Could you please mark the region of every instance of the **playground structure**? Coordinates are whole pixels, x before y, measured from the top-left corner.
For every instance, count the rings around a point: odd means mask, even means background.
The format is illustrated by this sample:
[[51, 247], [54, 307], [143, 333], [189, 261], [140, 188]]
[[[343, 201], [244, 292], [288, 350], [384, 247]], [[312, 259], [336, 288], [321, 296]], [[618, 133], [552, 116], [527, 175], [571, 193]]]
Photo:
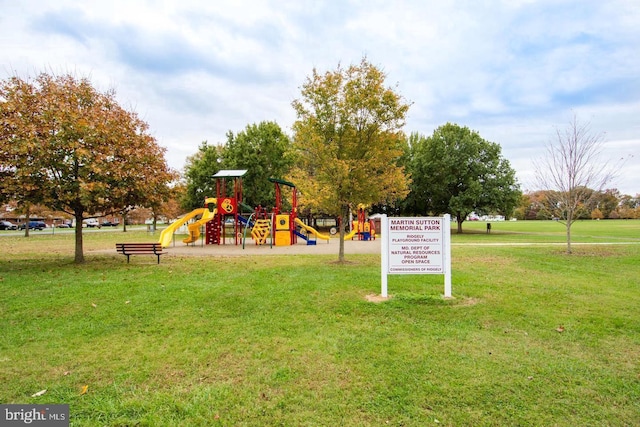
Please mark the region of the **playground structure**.
[[[189, 236], [182, 240], [186, 244], [193, 244], [201, 238], [201, 227], [205, 228], [204, 244], [226, 244], [229, 237], [236, 246], [241, 243], [244, 247], [248, 232], [256, 245], [267, 245], [285, 246], [297, 244], [299, 238], [306, 241], [306, 245], [315, 245], [318, 239], [330, 242], [330, 236], [319, 231], [300, 220], [297, 215], [297, 189], [293, 183], [280, 179], [268, 178], [275, 186], [275, 205], [270, 212], [261, 206], [254, 208], [242, 203], [242, 178], [248, 170], [221, 170], [212, 177], [216, 179], [216, 197], [207, 197], [204, 202], [204, 207], [196, 209], [175, 221], [162, 231], [159, 242], [163, 247], [167, 247], [172, 243], [174, 233], [191, 219], [197, 219], [188, 225]], [[357, 236], [359, 240], [369, 240], [375, 237], [375, 230], [370, 221], [365, 221], [364, 205], [358, 205], [358, 220], [353, 222], [353, 229], [345, 236], [345, 240], [352, 239]], [[286, 213], [283, 209], [282, 187], [291, 188], [291, 211]], [[231, 225], [233, 235], [227, 237], [227, 230]], [[251, 212], [248, 217], [243, 216], [241, 210], [247, 213]]]
[[168, 247], [172, 241], [174, 232], [185, 223], [195, 217], [200, 216], [200, 218], [194, 222], [188, 225], [189, 237], [183, 239], [183, 243], [193, 243], [197, 241], [200, 236], [200, 229], [202, 225], [207, 223], [217, 215], [216, 202], [216, 198], [205, 198], [205, 205], [208, 207], [196, 209], [187, 214], [171, 224], [161, 232], [159, 243], [164, 247]]
[[372, 220], [366, 218], [365, 206], [363, 204], [359, 204], [357, 208], [357, 220], [354, 220], [352, 224], [352, 230], [349, 234], [349, 238], [353, 238], [356, 234], [359, 240], [375, 240], [376, 236], [375, 226]]

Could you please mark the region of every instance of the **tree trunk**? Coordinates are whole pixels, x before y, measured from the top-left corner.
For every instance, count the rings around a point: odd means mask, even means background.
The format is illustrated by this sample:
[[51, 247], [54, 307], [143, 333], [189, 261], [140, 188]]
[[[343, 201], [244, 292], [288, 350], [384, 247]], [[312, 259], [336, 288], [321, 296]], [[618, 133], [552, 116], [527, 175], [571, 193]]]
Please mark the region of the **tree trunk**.
[[79, 264], [84, 263], [83, 246], [82, 226], [83, 224], [83, 212], [75, 212], [75, 220], [76, 224], [75, 231], [75, 254], [74, 263]]
[[571, 226], [568, 222], [567, 225], [567, 254], [571, 254], [572, 253], [571, 242], [571, 232], [570, 230]]
[[460, 212], [459, 214], [458, 212], [456, 216], [457, 220], [457, 234], [461, 234], [463, 233], [462, 224], [464, 220], [461, 216]]
[[127, 230], [126, 226], [127, 224], [126, 217], [126, 213], [123, 213], [122, 216], [123, 232], [126, 232]]
[[341, 209], [339, 229], [340, 233], [339, 234], [339, 255], [338, 262], [343, 264], [344, 260], [344, 246], [345, 226], [347, 218], [348, 210], [348, 206], [343, 206]]
[[25, 214], [25, 237], [29, 237], [29, 233], [30, 229], [29, 225], [30, 223], [30, 204], [27, 203], [26, 205]]
[[569, 209], [567, 213], [566, 229], [567, 243], [567, 254], [571, 254], [572, 253], [571, 242], [571, 228], [573, 221], [573, 212]]

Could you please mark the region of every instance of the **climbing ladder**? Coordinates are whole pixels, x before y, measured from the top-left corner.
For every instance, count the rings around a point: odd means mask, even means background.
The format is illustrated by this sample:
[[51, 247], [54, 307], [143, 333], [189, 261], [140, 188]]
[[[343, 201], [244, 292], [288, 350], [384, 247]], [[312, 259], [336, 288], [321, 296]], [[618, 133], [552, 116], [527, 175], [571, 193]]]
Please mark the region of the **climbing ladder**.
[[212, 220], [206, 223], [206, 244], [220, 244], [221, 234], [221, 218], [218, 214]]
[[261, 245], [265, 244], [270, 233], [271, 221], [270, 219], [260, 219], [256, 220], [253, 226], [251, 234], [252, 237], [256, 243], [256, 245]]

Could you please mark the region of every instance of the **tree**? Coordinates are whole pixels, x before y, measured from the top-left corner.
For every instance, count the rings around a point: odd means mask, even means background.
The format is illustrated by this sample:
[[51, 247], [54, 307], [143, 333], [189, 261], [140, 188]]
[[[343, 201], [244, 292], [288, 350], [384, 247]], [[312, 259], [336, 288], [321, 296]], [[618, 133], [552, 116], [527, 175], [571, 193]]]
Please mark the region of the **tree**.
[[627, 219], [640, 218], [640, 194], [636, 194], [635, 198], [630, 195], [623, 195], [620, 199], [620, 207], [619, 205], [620, 213], [620, 218]]
[[[13, 76], [0, 84], [0, 109], [2, 120], [0, 139], [0, 167], [2, 178], [0, 186], [0, 193], [3, 200], [16, 200], [19, 210], [25, 214], [26, 225], [30, 223], [31, 205], [40, 203], [46, 196], [44, 189], [41, 184], [46, 177], [38, 161], [41, 156], [40, 129], [38, 125], [42, 109], [42, 100], [33, 84]], [[29, 236], [29, 226], [25, 230], [25, 237]]]
[[[33, 180], [37, 179], [40, 192], [24, 199], [26, 203], [38, 202], [71, 215], [76, 219], [75, 244], [75, 263], [84, 262], [82, 230], [82, 219], [110, 214], [148, 203], [153, 196], [154, 190], [168, 183], [174, 176], [164, 161], [164, 151], [148, 133], [148, 125], [134, 114], [117, 105], [114, 91], [98, 92], [86, 78], [78, 79], [70, 75], [54, 76], [42, 73], [33, 82], [15, 77], [1, 83], [0, 115], [3, 119], [0, 155], [1, 169], [12, 171], [14, 184], [1, 186], [15, 197], [32, 186]], [[26, 107], [30, 98], [36, 99], [34, 110]], [[29, 152], [29, 164], [20, 159]]]
[[267, 178], [282, 178], [288, 175], [293, 163], [291, 152], [291, 143], [289, 137], [283, 133], [279, 125], [274, 122], [264, 121], [258, 124], [247, 125], [244, 130], [236, 134], [230, 131], [227, 134], [227, 142], [222, 151], [222, 164], [227, 169], [246, 169], [247, 173], [243, 176], [243, 201], [250, 206], [273, 206], [275, 202], [275, 192], [273, 184]]
[[186, 192], [186, 185], [182, 182], [176, 182], [169, 188], [169, 196], [167, 200], [163, 202], [159, 208], [154, 211], [158, 216], [163, 216], [167, 221], [171, 221], [179, 217], [185, 212], [180, 203], [181, 199]]
[[[148, 200], [145, 205], [151, 209], [152, 213], [152, 225], [153, 231], [156, 231], [158, 217], [165, 214], [165, 212], [172, 212], [172, 208], [168, 203], [175, 198], [175, 190], [167, 184], [169, 182], [155, 182], [150, 184], [148, 191], [149, 191]], [[171, 181], [178, 178], [178, 173], [171, 173]], [[123, 230], [125, 229], [123, 225]]]
[[395, 198], [391, 197], [386, 198], [382, 203], [371, 204], [370, 213], [379, 213], [394, 216], [398, 216], [406, 213], [406, 196], [408, 193], [408, 186], [411, 181], [408, 173], [411, 156], [411, 152], [410, 147], [413, 139], [420, 136], [416, 133], [411, 133], [408, 138], [405, 136], [399, 145], [402, 152], [395, 163], [396, 167], [400, 167], [405, 171], [405, 175], [407, 178], [407, 190], [402, 193], [398, 193]]
[[602, 212], [599, 208], [595, 208], [591, 213], [591, 219], [598, 220], [603, 219], [604, 217]]
[[[307, 206], [315, 210], [340, 217], [343, 225], [347, 223], [348, 213], [351, 206], [361, 203], [366, 205], [382, 203], [404, 197], [407, 192], [407, 178], [402, 167], [397, 163], [402, 153], [402, 144], [405, 138], [402, 129], [409, 106], [393, 88], [385, 87], [386, 74], [363, 58], [359, 64], [320, 74], [315, 68], [301, 88], [301, 97], [292, 103], [298, 117], [293, 126], [296, 164], [293, 169], [290, 180], [298, 185]], [[344, 262], [344, 227], [340, 227], [339, 262]]]
[[617, 189], [606, 189], [605, 191], [597, 193], [592, 196], [592, 206], [600, 210], [604, 218], [612, 218], [611, 215], [616, 213], [618, 208], [621, 197], [622, 197], [620, 193]]
[[578, 218], [583, 206], [588, 205], [591, 198], [600, 193], [605, 186], [614, 178], [614, 171], [609, 162], [602, 159], [602, 152], [604, 141], [604, 134], [591, 132], [589, 123], [579, 123], [575, 115], [564, 130], [556, 129], [556, 138], [548, 142], [545, 147], [543, 156], [535, 162], [536, 177], [539, 188], [552, 191], [547, 191], [547, 205], [553, 209], [553, 213], [566, 228], [567, 253], [572, 254], [571, 241], [571, 226]]
[[484, 140], [477, 132], [454, 124], [448, 123], [435, 130], [432, 136], [414, 141], [410, 170], [413, 181], [407, 203], [415, 214], [437, 214], [449, 213], [457, 218], [457, 233], [462, 233], [462, 224], [471, 212], [482, 214], [498, 213], [509, 217], [520, 201], [521, 193], [515, 177], [515, 173], [508, 161], [502, 157], [500, 145]]
[[222, 147], [217, 145], [210, 145], [204, 140], [199, 147], [198, 152], [187, 158], [184, 174], [186, 189], [185, 195], [181, 202], [182, 208], [188, 211], [203, 207], [205, 198], [216, 196], [216, 189], [215, 182], [212, 176], [222, 169]]

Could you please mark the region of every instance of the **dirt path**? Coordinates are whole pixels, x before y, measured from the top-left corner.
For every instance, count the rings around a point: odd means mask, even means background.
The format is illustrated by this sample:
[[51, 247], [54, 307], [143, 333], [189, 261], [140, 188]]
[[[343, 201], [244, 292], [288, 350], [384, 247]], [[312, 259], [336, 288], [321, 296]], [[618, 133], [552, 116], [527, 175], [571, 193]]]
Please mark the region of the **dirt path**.
[[[328, 244], [325, 240], [318, 240], [316, 245], [307, 245], [303, 239], [295, 245], [289, 246], [257, 246], [250, 240], [243, 249], [242, 245], [227, 244], [223, 245], [204, 245], [200, 242], [193, 246], [186, 245], [177, 239], [174, 246], [166, 248], [168, 255], [185, 256], [250, 256], [273, 255], [298, 255], [302, 254], [317, 255], [338, 255], [339, 247], [339, 239], [331, 239]], [[345, 255], [354, 254], [380, 254], [381, 248], [381, 238], [371, 241], [345, 240]], [[451, 246], [562, 246], [567, 244], [560, 242], [499, 242], [491, 243], [486, 242], [482, 243], [453, 243]], [[596, 243], [571, 243], [575, 246], [586, 245], [638, 244], [640, 242], [600, 242]]]
[[[298, 242], [298, 244], [290, 246], [272, 246], [267, 245], [259, 246], [255, 245], [253, 241], [246, 243], [244, 250], [241, 245], [228, 244], [222, 245], [203, 245], [199, 243], [194, 246], [188, 246], [180, 241], [176, 241], [175, 246], [169, 246], [166, 250], [169, 255], [212, 256], [250, 256], [271, 255], [330, 254], [335, 254], [337, 258], [339, 250], [339, 241], [336, 239], [331, 239], [328, 244], [325, 240], [318, 240], [316, 245], [306, 245], [305, 241]], [[370, 241], [363, 241], [351, 240], [345, 241], [345, 254], [380, 254], [380, 239]]]

